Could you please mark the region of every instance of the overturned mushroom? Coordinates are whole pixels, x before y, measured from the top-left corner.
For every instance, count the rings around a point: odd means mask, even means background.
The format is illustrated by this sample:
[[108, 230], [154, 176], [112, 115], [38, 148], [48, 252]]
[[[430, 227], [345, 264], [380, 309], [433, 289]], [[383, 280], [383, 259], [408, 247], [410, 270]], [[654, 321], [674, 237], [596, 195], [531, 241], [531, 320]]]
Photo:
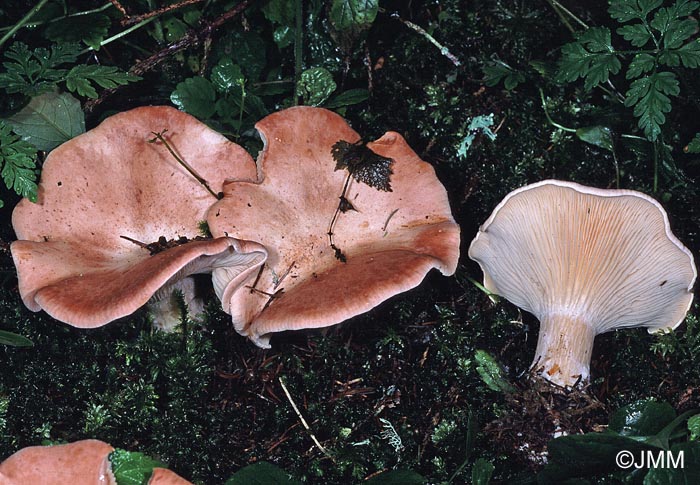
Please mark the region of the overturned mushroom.
[[369, 310], [391, 296], [417, 286], [433, 266], [446, 275], [455, 271], [459, 254], [459, 229], [452, 217], [446, 193], [430, 165], [420, 160], [398, 133], [390, 132], [366, 147], [390, 163], [390, 190], [381, 190], [349, 177], [346, 170], [336, 170], [338, 163], [333, 157], [340, 141], [351, 147], [360, 138], [341, 117], [327, 110], [299, 106], [270, 115], [256, 125], [266, 144], [258, 159], [259, 183], [235, 179], [224, 184], [224, 197], [210, 209], [207, 220], [214, 235], [257, 241], [269, 249], [268, 261], [256, 277], [249, 277], [245, 286], [222, 301], [224, 310], [231, 314], [235, 329], [262, 347], [269, 346], [269, 334], [279, 331], [332, 325]]
[[[255, 180], [256, 168], [245, 151], [190, 116], [168, 107], [137, 108], [111, 117], [94, 129], [60, 146], [50, 153], [44, 165], [36, 204], [24, 199], [14, 210], [12, 220], [18, 239], [11, 247], [18, 274], [21, 297], [31, 311], [44, 310], [58, 320], [80, 327], [96, 327], [132, 313], [157, 294], [167, 297], [172, 285], [194, 273], [213, 273], [214, 287], [219, 295], [228, 294], [266, 259], [266, 250], [258, 244], [225, 237], [195, 240], [200, 231], [198, 224], [216, 198], [210, 190], [221, 191], [226, 176]], [[162, 142], [151, 143], [153, 130], [165, 130], [167, 143], [188, 166], [179, 163]], [[193, 172], [208, 183], [210, 189], [198, 181]], [[160, 325], [169, 326], [169, 320], [161, 318]]]
[[693, 298], [691, 291], [697, 274], [692, 254], [671, 232], [667, 215], [659, 203], [647, 195], [629, 190], [609, 190], [592, 188], [569, 182], [549, 180], [519, 188], [507, 195], [484, 224], [470, 246], [469, 256], [478, 262], [484, 273], [484, 286], [536, 316], [541, 323], [536, 353], [532, 366], [535, 371], [556, 384], [568, 386], [588, 379], [591, 355], [595, 335], [616, 329], [630, 327], [646, 327], [652, 332], [675, 328], [683, 321]]

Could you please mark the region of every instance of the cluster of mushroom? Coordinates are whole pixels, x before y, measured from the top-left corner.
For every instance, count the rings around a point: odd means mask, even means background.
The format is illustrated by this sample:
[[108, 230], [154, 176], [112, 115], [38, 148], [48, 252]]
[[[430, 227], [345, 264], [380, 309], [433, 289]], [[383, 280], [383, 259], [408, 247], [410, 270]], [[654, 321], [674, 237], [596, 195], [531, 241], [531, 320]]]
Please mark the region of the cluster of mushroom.
[[[256, 125], [266, 145], [256, 161], [243, 149], [190, 116], [170, 107], [143, 107], [110, 117], [94, 129], [52, 150], [44, 165], [36, 204], [23, 199], [14, 210], [12, 222], [18, 238], [11, 246], [23, 301], [31, 311], [44, 310], [57, 319], [77, 327], [94, 328], [130, 314], [147, 303], [156, 309], [156, 324], [170, 328], [180, 317], [172, 308], [173, 289], [181, 290], [190, 309], [199, 307], [193, 291], [192, 274], [210, 273], [215, 291], [225, 311], [231, 314], [235, 329], [260, 346], [269, 346], [269, 334], [284, 330], [333, 325], [368, 310], [393, 295], [417, 286], [433, 266], [446, 275], [454, 273], [459, 255], [459, 229], [452, 217], [446, 193], [430, 165], [420, 160], [399, 134], [390, 132], [366, 147], [390, 162], [390, 190], [377, 190], [339, 172], [332, 152], [337, 142], [359, 143], [360, 138], [340, 116], [324, 109], [305, 107], [291, 108], [268, 116]], [[213, 238], [201, 238], [202, 221], [207, 223]], [[344, 211], [337, 212], [343, 182]], [[328, 226], [335, 211], [337, 224]]]
[[692, 301], [692, 290], [697, 274], [692, 254], [671, 232], [667, 214], [658, 202], [645, 194], [630, 190], [598, 189], [556, 180], [548, 180], [520, 188], [507, 195], [480, 229], [469, 249], [469, 257], [478, 262], [484, 274], [484, 285], [489, 291], [502, 296], [537, 317], [540, 322], [540, 331], [532, 370], [557, 385], [572, 386], [588, 380], [594, 337], [598, 334], [621, 328], [646, 327], [652, 333], [675, 328], [683, 321]]
[[[112, 470], [110, 455], [114, 450], [112, 446], [102, 441], [89, 439], [61, 445], [43, 446], [34, 446], [22, 449], [0, 463], [0, 482], [4, 485], [27, 485], [31, 484], [50, 485], [116, 485], [116, 480]], [[193, 485], [168, 469], [155, 467], [148, 481], [148, 485]]]

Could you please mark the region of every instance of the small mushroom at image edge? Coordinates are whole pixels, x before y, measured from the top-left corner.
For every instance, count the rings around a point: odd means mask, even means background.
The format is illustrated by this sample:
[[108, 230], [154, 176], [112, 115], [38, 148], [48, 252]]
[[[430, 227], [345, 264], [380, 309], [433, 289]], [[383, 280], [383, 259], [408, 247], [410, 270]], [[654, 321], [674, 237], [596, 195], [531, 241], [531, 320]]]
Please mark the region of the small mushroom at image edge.
[[[67, 444], [44, 446], [35, 446], [23, 448], [0, 463], [0, 485], [117, 485], [110, 460], [110, 455], [114, 450], [113, 446], [98, 440], [88, 439]], [[191, 485], [191, 483], [169, 470], [162, 468], [154, 468], [147, 485]]]
[[[14, 209], [12, 221], [18, 240], [12, 243], [11, 251], [18, 272], [19, 290], [25, 305], [32, 311], [44, 310], [58, 320], [82, 328], [97, 327], [130, 314], [151, 300], [156, 326], [168, 328], [179, 323], [179, 312], [170, 309], [173, 289], [180, 290], [191, 308], [196, 308], [190, 274], [212, 273], [215, 291], [221, 298], [232, 292], [241, 281], [265, 261], [266, 249], [258, 244], [225, 237], [201, 239], [199, 223], [205, 219], [206, 211], [217, 200], [213, 190], [221, 191], [226, 176], [256, 179], [256, 167], [244, 149], [228, 140], [191, 116], [169, 107], [143, 107], [112, 116], [93, 129], [59, 146], [49, 154], [43, 167], [36, 204], [24, 198]], [[189, 165], [183, 167], [164, 144], [163, 140]], [[165, 133], [158, 143], [152, 142], [155, 129]], [[207, 188], [192, 174], [192, 170], [209, 184]]]
[[[295, 107], [269, 115], [256, 125], [266, 145], [257, 158], [259, 181], [229, 180], [224, 186], [224, 197], [210, 208], [207, 220], [213, 235], [255, 241], [268, 248], [268, 260], [256, 277], [249, 277], [245, 285], [222, 302], [223, 309], [231, 314], [235, 329], [262, 347], [269, 347], [270, 333], [334, 325], [371, 309], [392, 296], [417, 286], [432, 267], [447, 275], [454, 274], [459, 256], [460, 231], [452, 216], [446, 191], [436, 176], [432, 166], [421, 160], [398, 133], [389, 132], [365, 147], [359, 144], [360, 136], [338, 115], [322, 108]], [[371, 183], [359, 181], [338, 163], [342, 147], [359, 159], [352, 161], [356, 176]], [[377, 180], [388, 175], [391, 180]], [[377, 161], [376, 170], [369, 165]]]
[[469, 248], [469, 257], [478, 262], [484, 274], [484, 285], [487, 290], [503, 297], [537, 317], [540, 323], [540, 331], [532, 371], [551, 382], [565, 387], [588, 382], [591, 356], [595, 336], [608, 331], [633, 327], [647, 327], [650, 333], [674, 329], [683, 321], [693, 299], [692, 289], [697, 273], [692, 254], [672, 233], [666, 212], [656, 200], [642, 193], [630, 190], [598, 189], [563, 181], [547, 180], [520, 188], [507, 195], [480, 229]]

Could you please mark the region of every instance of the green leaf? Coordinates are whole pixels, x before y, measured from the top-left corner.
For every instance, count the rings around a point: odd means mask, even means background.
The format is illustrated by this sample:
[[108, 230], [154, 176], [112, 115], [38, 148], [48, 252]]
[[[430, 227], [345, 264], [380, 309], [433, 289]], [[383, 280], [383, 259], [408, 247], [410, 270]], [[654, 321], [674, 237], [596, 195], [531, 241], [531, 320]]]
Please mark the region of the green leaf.
[[631, 25], [626, 25], [617, 29], [617, 33], [622, 36], [633, 45], [637, 47], [643, 47], [652, 38], [651, 34], [643, 24], [633, 24]]
[[483, 68], [484, 77], [484, 81], [487, 86], [497, 86], [503, 79], [505, 88], [510, 91], [526, 80], [525, 77], [520, 71], [516, 71], [507, 64], [498, 60], [485, 65]]
[[636, 454], [643, 450], [659, 450], [630, 438], [611, 433], [587, 433], [580, 435], [573, 435], [557, 438], [549, 442], [548, 449], [550, 463], [558, 465], [562, 470], [566, 470], [567, 476], [586, 476], [618, 470], [615, 460], [617, 453], [623, 450]]
[[621, 68], [621, 64], [617, 54], [611, 44], [611, 31], [606, 28], [590, 28], [580, 35], [576, 42], [568, 44], [562, 47], [562, 57], [556, 79], [560, 82], [573, 82], [580, 77], [584, 79], [584, 86], [587, 91], [608, 80], [611, 74], [617, 74]]
[[57, 84], [63, 80], [67, 71], [63, 69], [57, 69], [60, 65], [73, 62], [77, 59], [80, 49], [79, 44], [56, 44], [49, 49], [43, 48], [37, 48], [31, 51], [24, 43], [16, 42], [5, 53], [5, 57], [11, 61], [4, 62], [5, 72], [0, 74], [0, 88], [5, 89], [9, 94], [22, 93], [30, 97], [55, 90]]
[[68, 73], [66, 77], [66, 86], [69, 91], [74, 92], [81, 96], [85, 96], [93, 99], [98, 97], [93, 84], [107, 89], [112, 88], [141, 80], [140, 77], [124, 72], [113, 66], [89, 65], [75, 65]]
[[369, 485], [422, 485], [426, 483], [427, 479], [416, 472], [411, 470], [402, 470], [393, 470], [382, 473], [363, 483]]
[[344, 91], [331, 97], [325, 104], [324, 107], [328, 109], [333, 109], [358, 104], [366, 101], [369, 97], [369, 90], [361, 88], [357, 88]]
[[665, 114], [671, 110], [671, 103], [669, 95], [674, 96], [678, 95], [680, 91], [679, 84], [675, 74], [668, 72], [657, 72], [649, 76], [634, 80], [626, 94], [625, 106], [634, 106], [634, 115], [639, 118], [638, 125], [644, 132], [648, 140], [653, 141], [657, 138], [665, 121]]
[[647, 399], [632, 403], [623, 407], [614, 412], [611, 416], [609, 424], [609, 429], [623, 436], [650, 436], [655, 435], [661, 431], [665, 426], [676, 418], [676, 414], [673, 408], [670, 404], [664, 402], [662, 403]]
[[635, 19], [644, 20], [651, 11], [659, 7], [664, 2], [661, 0], [609, 0], [610, 5], [608, 11], [611, 16], [622, 23]]
[[333, 0], [329, 14], [329, 18], [334, 28], [338, 30], [346, 30], [353, 29], [357, 30], [369, 27], [374, 21], [378, 11], [378, 0]]
[[0, 330], [0, 344], [9, 346], [20, 347], [31, 347], [34, 345], [32, 341], [25, 337], [11, 332]]
[[700, 39], [695, 39], [674, 52], [679, 58], [684, 67], [689, 68], [696, 68], [700, 66]]
[[612, 134], [610, 128], [599, 125], [586, 127], [576, 129], [576, 136], [581, 140], [585, 142], [612, 152], [613, 150], [613, 143]]
[[478, 458], [475, 462], [472, 467], [471, 480], [472, 485], [488, 485], [491, 479], [493, 472], [495, 469], [494, 465], [490, 462], [482, 458]]
[[100, 13], [95, 13], [64, 18], [57, 22], [50, 23], [45, 32], [46, 39], [56, 42], [83, 42], [97, 51], [100, 47], [100, 43], [104, 40], [108, 33], [111, 24], [111, 20], [107, 15]]
[[154, 467], [165, 468], [166, 465], [139, 452], [131, 452], [121, 449], [116, 449], [109, 454], [108, 458], [111, 463], [111, 469], [118, 485], [146, 485], [152, 475]]
[[220, 38], [213, 50], [214, 54], [213, 58], [217, 63], [224, 58], [229, 58], [236, 64], [240, 66], [247, 80], [251, 82], [255, 82], [259, 80], [267, 63], [266, 54], [266, 44], [262, 37], [256, 33], [251, 31], [247, 32], [241, 32], [234, 30]]
[[687, 146], [685, 150], [688, 153], [700, 153], [700, 133], [696, 133], [695, 137], [693, 138]]
[[269, 21], [279, 25], [293, 27], [295, 24], [295, 7], [293, 1], [285, 0], [270, 0], [265, 3], [261, 9], [264, 15]]
[[3, 169], [0, 173], [7, 188], [13, 190], [19, 195], [27, 198], [33, 202], [37, 201], [37, 190], [35, 169], [37, 149], [26, 141], [21, 140], [19, 136], [12, 133], [10, 126], [0, 120], [0, 165]]
[[637, 53], [629, 65], [626, 75], [626, 79], [632, 79], [636, 78], [645, 73], [652, 71], [656, 65], [654, 57], [649, 54], [645, 53]]
[[324, 102], [337, 87], [332, 75], [329, 71], [321, 67], [317, 67], [303, 71], [300, 78], [299, 82], [296, 87], [296, 93], [303, 98], [305, 104], [312, 106], [319, 106]]
[[196, 76], [179, 83], [171, 95], [170, 99], [178, 108], [200, 119], [206, 119], [212, 116], [216, 110], [215, 105], [216, 97], [213, 85], [210, 81], [202, 77]]
[[211, 81], [218, 92], [228, 93], [235, 87], [240, 87], [244, 85], [245, 79], [240, 67], [229, 58], [222, 58], [216, 66], [212, 70]]
[[495, 359], [487, 352], [483, 350], [477, 350], [475, 353], [475, 360], [477, 364], [476, 370], [483, 382], [492, 390], [497, 392], [512, 393], [516, 389], [508, 381], [505, 377], [502, 368]]
[[30, 103], [19, 112], [6, 120], [12, 125], [14, 131], [24, 139], [38, 149], [48, 151], [80, 134], [85, 131], [85, 120], [79, 101], [67, 93], [46, 93], [31, 99]]
[[[688, 442], [677, 444], [671, 447], [670, 454], [664, 454], [665, 465], [658, 467], [652, 467], [644, 478], [643, 485], [657, 485], [696, 484], [700, 483], [700, 442]], [[682, 455], [683, 460], [682, 465], [674, 466]]]
[[687, 425], [690, 433], [690, 441], [698, 441], [700, 438], [700, 414], [691, 417], [688, 421]]
[[259, 462], [254, 464], [246, 466], [237, 472], [226, 481], [225, 485], [301, 485], [301, 482], [292, 478], [289, 474], [280, 468], [267, 462]]

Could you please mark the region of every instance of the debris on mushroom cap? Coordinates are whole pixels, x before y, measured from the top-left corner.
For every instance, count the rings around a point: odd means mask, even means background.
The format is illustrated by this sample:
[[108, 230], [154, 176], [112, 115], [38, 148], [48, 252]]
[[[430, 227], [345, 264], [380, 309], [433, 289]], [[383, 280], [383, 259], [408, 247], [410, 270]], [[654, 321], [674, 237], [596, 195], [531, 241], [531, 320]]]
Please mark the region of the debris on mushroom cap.
[[[446, 192], [431, 167], [417, 156], [398, 133], [390, 132], [367, 146], [379, 156], [392, 159], [391, 191], [380, 190], [350, 179], [346, 197], [353, 210], [339, 212], [335, 226], [329, 231], [329, 223], [339, 206], [338, 199], [348, 175], [345, 170], [337, 170], [331, 151], [340, 140], [355, 144], [360, 138], [340, 116], [321, 108], [295, 107], [270, 115], [255, 125], [267, 145], [257, 159], [261, 180], [256, 183], [232, 180], [226, 183], [223, 198], [210, 209], [207, 219], [212, 234], [260, 242], [269, 250], [268, 260], [257, 278], [250, 277], [243, 288], [222, 300], [224, 310], [230, 313], [237, 332], [249, 336], [257, 345], [268, 347], [270, 332], [333, 325], [372, 308], [393, 295], [417, 286], [432, 267], [450, 275], [455, 271], [459, 254], [459, 228], [452, 217]], [[330, 231], [347, 262], [340, 261], [328, 242]]]
[[114, 480], [107, 471], [109, 465], [108, 456], [114, 449], [109, 444], [96, 440], [84, 440], [69, 444], [49, 446], [34, 446], [22, 449], [5, 460], [0, 464], [0, 482], [4, 485], [27, 485], [31, 484], [52, 485], [114, 485]]
[[154, 468], [151, 477], [148, 482], [148, 485], [192, 485], [192, 483], [184, 479], [175, 473], [170, 470], [162, 468]]
[[597, 334], [624, 327], [648, 327], [650, 332], [675, 328], [683, 321], [693, 299], [692, 288], [697, 274], [692, 254], [672, 233], [667, 215], [659, 203], [647, 195], [631, 190], [596, 189], [569, 182], [548, 180], [520, 188], [507, 195], [480, 229], [469, 249], [469, 257], [478, 262], [484, 273], [484, 286], [490, 291], [505, 298], [539, 318], [540, 331], [533, 369], [551, 382], [569, 386], [588, 378], [593, 341]]
[[31, 311], [44, 310], [55, 318], [78, 327], [97, 327], [133, 312], [144, 304], [160, 289], [190, 274], [213, 271], [217, 292], [231, 291], [247, 270], [254, 271], [266, 258], [266, 249], [257, 244], [224, 237], [179, 244], [152, 255], [148, 247], [160, 239], [194, 239], [200, 232], [198, 225], [216, 198], [180, 164], [162, 143], [149, 143], [155, 131], [167, 130], [165, 138], [182, 159], [217, 192], [221, 190], [225, 178], [256, 179], [256, 163], [244, 150], [190, 116], [170, 107], [144, 107], [112, 116], [94, 129], [67, 142], [51, 152], [44, 165], [36, 204], [24, 199], [14, 209], [12, 220], [18, 239], [10, 246], [18, 273], [20, 294]]

